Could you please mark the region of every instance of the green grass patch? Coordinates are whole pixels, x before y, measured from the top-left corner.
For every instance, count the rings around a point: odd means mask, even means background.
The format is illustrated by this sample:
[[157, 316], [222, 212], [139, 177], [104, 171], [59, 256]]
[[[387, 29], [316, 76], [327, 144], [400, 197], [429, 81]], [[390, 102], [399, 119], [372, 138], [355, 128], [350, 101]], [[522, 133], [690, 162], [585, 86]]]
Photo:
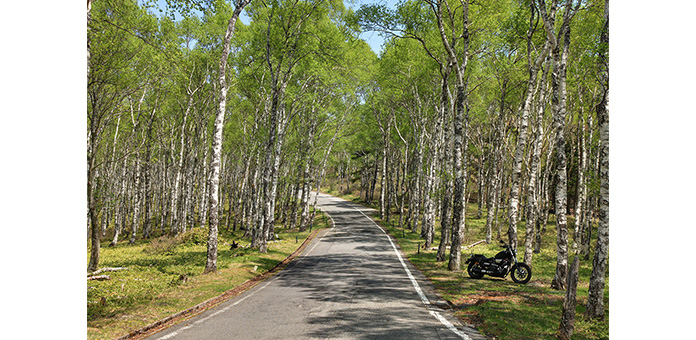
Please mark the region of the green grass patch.
[[[468, 324], [473, 325], [482, 333], [500, 340], [537, 339], [555, 339], [559, 328], [565, 291], [558, 291], [550, 288], [550, 284], [555, 274], [556, 260], [556, 228], [554, 220], [550, 221], [542, 238], [541, 252], [533, 255], [532, 276], [531, 281], [525, 285], [516, 284], [508, 277], [504, 279], [487, 276], [477, 280], [469, 278], [464, 266], [462, 271], [451, 272], [447, 268], [447, 262], [436, 262], [437, 250], [423, 249], [424, 240], [420, 238], [420, 232], [411, 234], [410, 230], [398, 227], [398, 214], [394, 211], [390, 221], [378, 221], [396, 240], [408, 259], [431, 280], [439, 294], [454, 306], [455, 315]], [[588, 260], [581, 259], [577, 297], [576, 321], [573, 339], [609, 339], [609, 278], [608, 274], [605, 289], [605, 321], [586, 320], [583, 315], [587, 302], [589, 279], [592, 268], [592, 257]], [[468, 204], [464, 244], [468, 245], [485, 238], [486, 211], [481, 219], [475, 219], [477, 207], [475, 204]], [[471, 253], [482, 254], [491, 257], [502, 249], [494, 242], [488, 245], [483, 244], [462, 252], [462, 264]], [[523, 221], [518, 227], [518, 247], [522, 247], [517, 260], [522, 261], [525, 226]], [[438, 247], [440, 240], [439, 223], [436, 223], [435, 241], [431, 247]], [[359, 203], [360, 193], [345, 198]], [[507, 225], [502, 228], [502, 238], [507, 240]], [[497, 236], [497, 228], [493, 227], [493, 239]], [[326, 190], [335, 195], [341, 194], [336, 190]], [[572, 227], [572, 218], [569, 218], [569, 227]], [[593, 249], [597, 240], [593, 240]], [[596, 235], [596, 229], [591, 235]], [[500, 221], [506, 220], [501, 216]]]
[[[164, 236], [148, 240], [139, 240], [130, 246], [127, 241], [121, 242], [115, 247], [101, 247], [100, 267], [127, 267], [127, 270], [105, 273], [112, 279], [102, 281], [92, 280], [87, 282], [87, 311], [88, 339], [112, 339], [203, 302], [239, 285], [273, 268], [297, 249], [312, 231], [300, 232], [296, 229], [281, 229], [277, 227], [275, 231], [279, 237], [279, 241], [270, 242], [267, 254], [260, 254], [257, 249], [248, 248], [250, 241], [242, 238], [243, 231], [219, 231], [218, 272], [203, 275], [206, 259], [208, 230], [204, 228], [195, 228], [178, 237]], [[314, 228], [328, 226], [328, 220], [320, 212], [315, 219]], [[233, 240], [242, 247], [232, 249], [231, 245]]]

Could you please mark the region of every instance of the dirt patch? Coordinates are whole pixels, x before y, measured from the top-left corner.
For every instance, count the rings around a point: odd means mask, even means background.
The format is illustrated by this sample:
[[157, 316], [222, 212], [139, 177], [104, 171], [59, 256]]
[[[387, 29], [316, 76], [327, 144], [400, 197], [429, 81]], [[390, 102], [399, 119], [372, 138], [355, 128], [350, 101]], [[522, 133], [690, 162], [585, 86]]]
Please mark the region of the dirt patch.
[[478, 294], [473, 294], [467, 295], [455, 300], [451, 301], [453, 305], [459, 308], [464, 308], [470, 306], [479, 305], [486, 301], [504, 301], [508, 300], [513, 301], [519, 301], [521, 298], [519, 293], [511, 292], [484, 291]]
[[455, 316], [459, 318], [464, 324], [473, 328], [477, 328], [484, 324], [484, 320], [480, 317], [476, 311], [460, 311], [456, 313], [455, 312]]

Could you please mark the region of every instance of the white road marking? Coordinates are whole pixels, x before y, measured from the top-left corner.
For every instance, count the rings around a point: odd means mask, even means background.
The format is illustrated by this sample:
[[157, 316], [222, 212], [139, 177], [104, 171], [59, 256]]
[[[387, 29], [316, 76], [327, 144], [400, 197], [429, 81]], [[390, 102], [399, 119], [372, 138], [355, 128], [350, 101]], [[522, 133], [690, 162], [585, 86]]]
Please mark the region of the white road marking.
[[163, 340], [175, 337], [181, 332], [194, 326], [206, 321], [211, 318], [220, 314], [226, 311], [252, 296], [257, 292], [266, 287], [264, 286], [253, 292], [229, 306], [214, 313], [204, 318], [198, 320], [190, 324], [185, 326], [178, 330], [166, 335], [159, 338], [156, 340]]
[[[378, 225], [375, 221], [360, 210], [354, 206], [353, 208], [358, 211], [383, 232], [388, 239], [393, 248], [396, 255], [410, 280], [415, 289], [422, 301], [426, 306], [430, 305], [430, 301], [426, 297], [415, 278], [405, 263], [400, 253], [391, 238], [382, 227]], [[430, 314], [434, 316], [437, 320], [450, 330], [465, 340], [472, 340], [469, 336], [458, 329], [451, 323], [436, 311], [430, 311]]]
[[[213, 317], [225, 312], [235, 306], [267, 287], [271, 283], [284, 275], [287, 271], [281, 271], [279, 274], [274, 276], [270, 279], [262, 286], [230, 305], [204, 318], [198, 320], [190, 324], [185, 326], [178, 330], [164, 336], [158, 338], [157, 340], [164, 340], [172, 338], [178, 335], [183, 331], [204, 322]], [[299, 263], [312, 252], [317, 245], [327, 236], [325, 235], [319, 239], [310, 250], [305, 253], [302, 257], [297, 260], [296, 264]], [[332, 221], [332, 228], [329, 230], [333, 230], [335, 226], [335, 223], [333, 223], [333, 218], [329, 215]]]
[[[164, 340], [172, 338], [178, 335], [183, 331], [204, 322], [213, 317], [225, 312], [233, 307], [249, 298], [265, 288], [274, 281], [285, 274], [284, 271], [268, 280], [268, 282], [259, 288], [251, 292], [247, 295], [228, 306], [204, 318], [200, 319], [173, 332], [159, 338], [156, 340]], [[356, 210], [358, 211], [383, 232], [392, 246], [396, 255], [420, 298], [425, 305], [430, 305], [430, 301], [426, 297], [415, 278], [405, 263], [394, 243], [384, 229], [380, 226], [372, 219], [357, 208], [352, 206]], [[451, 331], [465, 340], [472, 340], [467, 335], [458, 329], [451, 323], [436, 311], [429, 311], [437, 320]], [[297, 262], [301, 262], [305, 257], [311, 253], [314, 249], [323, 239], [326, 235], [320, 238], [311, 249], [302, 256]], [[332, 227], [332, 231], [336, 225], [332, 217], [327, 213], [332, 221]]]
[[432, 315], [450, 330], [459, 336], [463, 339], [467, 340], [471, 340], [471, 338], [466, 334], [458, 329], [451, 323], [437, 312], [435, 311], [430, 311], [431, 316]]

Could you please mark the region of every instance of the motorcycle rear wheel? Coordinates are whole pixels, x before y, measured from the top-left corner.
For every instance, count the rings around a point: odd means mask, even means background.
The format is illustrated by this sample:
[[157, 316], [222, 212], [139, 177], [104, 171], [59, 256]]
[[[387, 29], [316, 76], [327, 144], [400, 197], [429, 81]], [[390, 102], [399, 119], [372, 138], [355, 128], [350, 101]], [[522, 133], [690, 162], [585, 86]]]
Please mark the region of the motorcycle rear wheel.
[[518, 263], [513, 266], [510, 273], [512, 280], [516, 283], [525, 284], [529, 282], [531, 278], [532, 274], [530, 267], [524, 263]]
[[483, 273], [479, 271], [477, 272], [473, 270], [475, 267], [479, 269], [480, 271], [480, 267], [478, 263], [479, 262], [470, 262], [468, 266], [467, 271], [470, 277], [474, 279], [479, 279], [483, 277], [484, 275]]

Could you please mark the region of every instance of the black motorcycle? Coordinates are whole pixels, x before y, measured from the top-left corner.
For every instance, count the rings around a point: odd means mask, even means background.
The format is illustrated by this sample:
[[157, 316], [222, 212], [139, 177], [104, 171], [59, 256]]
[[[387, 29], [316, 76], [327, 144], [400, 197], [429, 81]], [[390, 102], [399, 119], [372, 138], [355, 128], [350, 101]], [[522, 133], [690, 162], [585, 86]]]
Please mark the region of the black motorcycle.
[[521, 262], [517, 262], [515, 250], [510, 247], [501, 240], [500, 242], [504, 250], [496, 254], [494, 258], [488, 258], [481, 254], [472, 254], [466, 261], [468, 264], [468, 273], [471, 278], [476, 279], [480, 279], [486, 274], [491, 276], [505, 278], [509, 272], [512, 279], [515, 283], [526, 284], [531, 279], [532, 273], [530, 267], [526, 264]]

